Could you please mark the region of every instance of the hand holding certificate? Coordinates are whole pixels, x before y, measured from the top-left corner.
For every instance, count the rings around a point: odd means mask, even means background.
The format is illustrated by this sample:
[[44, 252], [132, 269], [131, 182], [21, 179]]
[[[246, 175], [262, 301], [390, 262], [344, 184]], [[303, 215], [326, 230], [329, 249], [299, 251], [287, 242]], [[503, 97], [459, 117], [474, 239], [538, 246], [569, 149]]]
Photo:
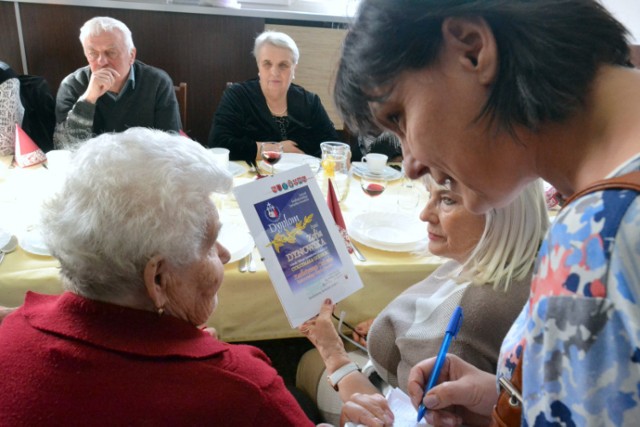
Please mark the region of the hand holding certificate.
[[269, 275], [291, 325], [295, 328], [318, 313], [323, 301], [328, 298], [337, 303], [362, 287], [362, 283], [323, 196], [308, 165], [303, 165], [278, 174], [237, 187], [234, 192], [239, 205], [267, 268]]

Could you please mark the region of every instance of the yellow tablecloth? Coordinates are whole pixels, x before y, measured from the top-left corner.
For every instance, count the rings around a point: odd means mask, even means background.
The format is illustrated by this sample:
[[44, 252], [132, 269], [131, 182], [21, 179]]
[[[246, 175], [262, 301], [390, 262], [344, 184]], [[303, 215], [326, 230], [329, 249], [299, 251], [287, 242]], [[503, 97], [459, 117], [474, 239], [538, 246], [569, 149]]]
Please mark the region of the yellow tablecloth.
[[[257, 273], [239, 273], [238, 262], [225, 266], [225, 278], [219, 293], [219, 306], [207, 323], [216, 328], [221, 339], [228, 341], [245, 341], [297, 337], [301, 336], [296, 330], [291, 328], [262, 262], [257, 262]], [[363, 263], [353, 258], [365, 287], [338, 304], [338, 309], [346, 311], [346, 321], [355, 323], [373, 317], [397, 295], [409, 286], [427, 276], [442, 262], [440, 258], [401, 252], [390, 252], [378, 250], [359, 244], [361, 250], [368, 260]], [[19, 236], [38, 224], [38, 208], [43, 199], [53, 192], [59, 181], [51, 171], [39, 166], [26, 169], [9, 168], [10, 158], [0, 158], [0, 227]], [[51, 294], [61, 293], [61, 287], [58, 273], [59, 263], [51, 257], [35, 255], [18, 248], [15, 252], [8, 254], [0, 267], [0, 305], [17, 306], [22, 303], [27, 290]], [[353, 177], [348, 198], [341, 204], [347, 225], [352, 217], [369, 209], [386, 209], [391, 216], [398, 209], [396, 204], [398, 183], [392, 183], [382, 196], [373, 200], [368, 199], [359, 188], [359, 180]], [[244, 225], [240, 212], [232, 195], [214, 196], [221, 213], [221, 220]], [[420, 185], [421, 199], [418, 206], [411, 214], [417, 215], [421, 206], [426, 202], [426, 194]], [[235, 179], [239, 184], [252, 178], [252, 174], [248, 172]], [[254, 250], [254, 255], [258, 258], [258, 252]]]

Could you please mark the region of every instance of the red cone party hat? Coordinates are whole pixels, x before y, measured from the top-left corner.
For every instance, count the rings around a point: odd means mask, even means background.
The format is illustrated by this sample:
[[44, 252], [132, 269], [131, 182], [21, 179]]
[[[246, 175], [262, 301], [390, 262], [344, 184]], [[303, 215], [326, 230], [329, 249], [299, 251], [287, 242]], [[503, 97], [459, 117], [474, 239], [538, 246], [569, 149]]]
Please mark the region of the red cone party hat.
[[327, 204], [336, 224], [337, 225], [342, 236], [348, 249], [349, 254], [353, 252], [353, 250], [349, 236], [346, 227], [345, 223], [334, 188], [331, 180], [329, 178], [328, 183], [328, 189]]
[[17, 123], [16, 125], [15, 148], [15, 161], [18, 166], [24, 168], [42, 163], [46, 160], [46, 156], [43, 152], [24, 131]]

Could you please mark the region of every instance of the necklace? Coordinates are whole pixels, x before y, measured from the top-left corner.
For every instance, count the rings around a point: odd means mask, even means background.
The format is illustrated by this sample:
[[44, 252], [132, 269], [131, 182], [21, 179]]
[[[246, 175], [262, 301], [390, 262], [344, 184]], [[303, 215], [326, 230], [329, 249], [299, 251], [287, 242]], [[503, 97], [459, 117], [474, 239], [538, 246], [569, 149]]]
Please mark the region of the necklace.
[[277, 116], [282, 116], [286, 114], [288, 110], [288, 108], [286, 105], [283, 111], [279, 113], [277, 113], [273, 110], [268, 102], [267, 101], [267, 105], [269, 110], [272, 114], [272, 115]]

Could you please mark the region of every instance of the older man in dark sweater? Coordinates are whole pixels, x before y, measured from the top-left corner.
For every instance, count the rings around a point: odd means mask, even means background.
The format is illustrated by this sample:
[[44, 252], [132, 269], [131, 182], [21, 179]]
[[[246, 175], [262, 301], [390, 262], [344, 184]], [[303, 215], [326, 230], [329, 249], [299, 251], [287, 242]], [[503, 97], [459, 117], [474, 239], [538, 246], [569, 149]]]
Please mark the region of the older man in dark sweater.
[[130, 31], [123, 22], [107, 17], [95, 17], [85, 23], [80, 32], [80, 39], [89, 65], [78, 69], [63, 80], [58, 91], [56, 103], [56, 118], [57, 124], [54, 136], [54, 145], [59, 148], [83, 141], [93, 136], [107, 132], [119, 132], [131, 127], [140, 126], [166, 130], [179, 131], [181, 127], [178, 107], [172, 80], [166, 72], [136, 60], [136, 52]]

